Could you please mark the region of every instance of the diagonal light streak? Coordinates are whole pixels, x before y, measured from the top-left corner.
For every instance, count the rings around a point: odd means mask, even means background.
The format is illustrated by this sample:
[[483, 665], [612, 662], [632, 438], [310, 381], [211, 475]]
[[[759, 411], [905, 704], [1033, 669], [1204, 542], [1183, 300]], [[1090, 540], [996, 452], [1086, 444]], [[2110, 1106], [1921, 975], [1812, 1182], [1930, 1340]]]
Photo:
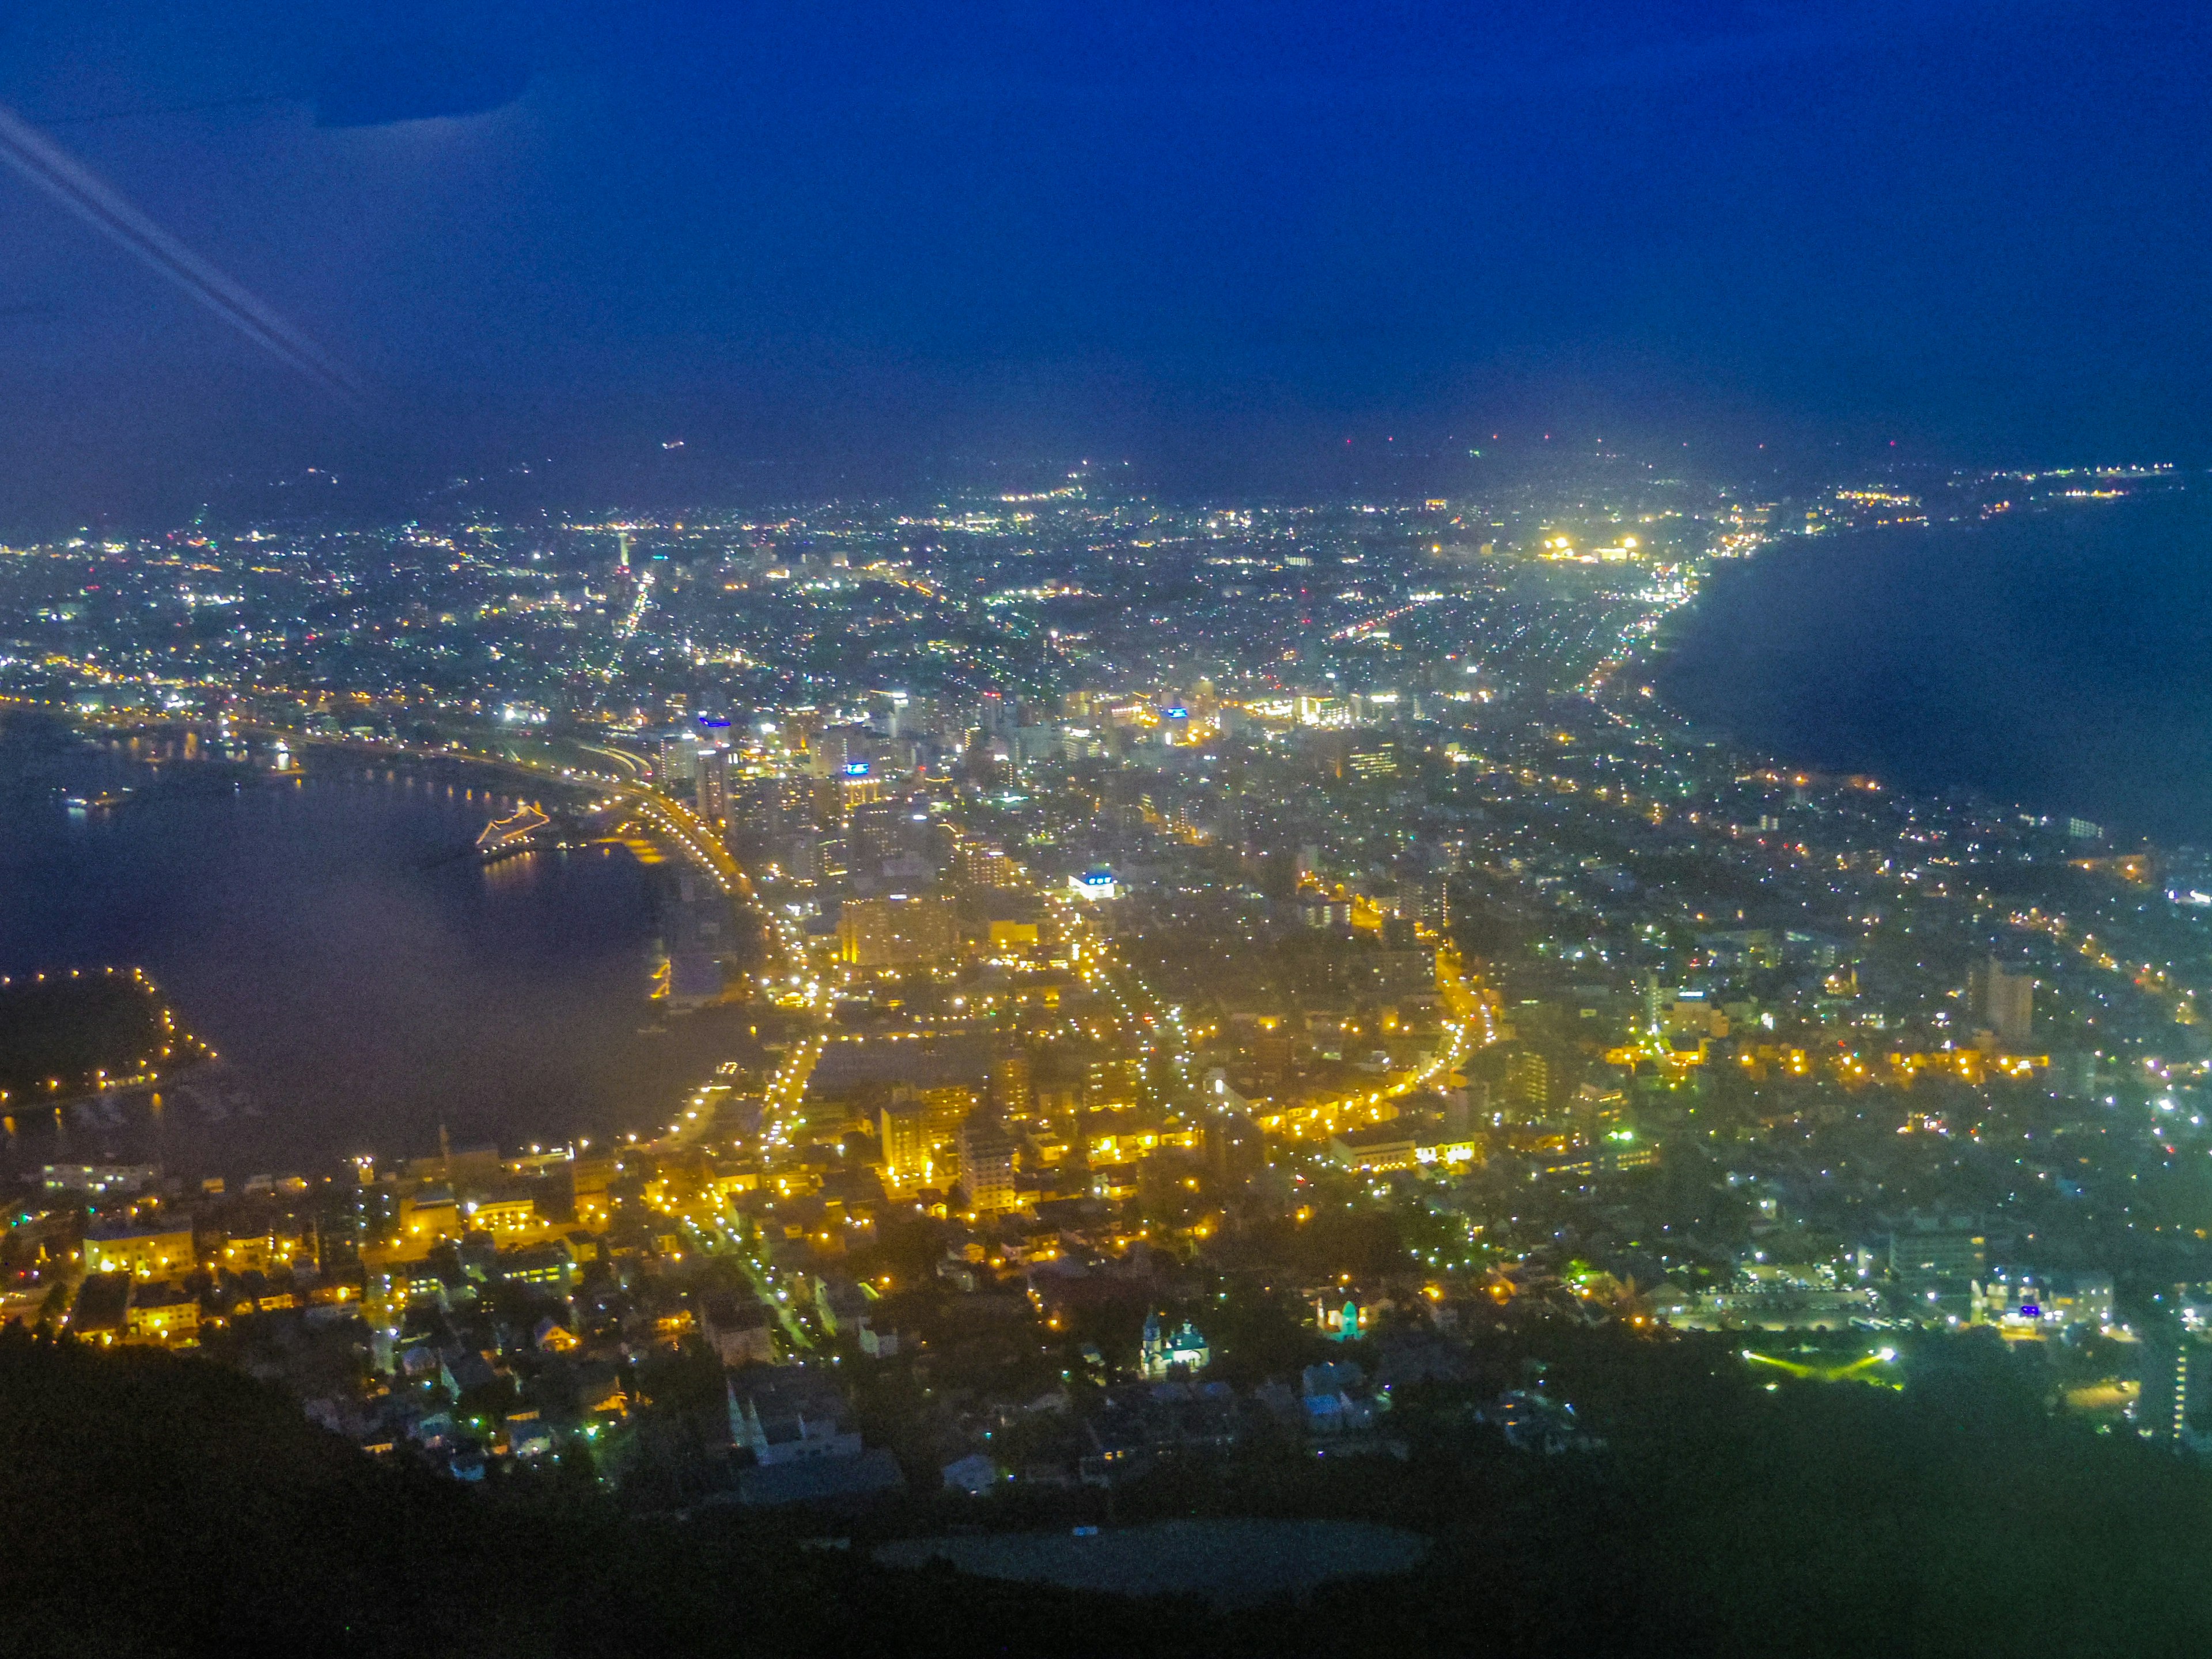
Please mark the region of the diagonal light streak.
[[360, 402], [360, 392], [350, 379], [313, 343], [262, 301], [161, 228], [30, 124], [0, 105], [0, 161], [275, 357], [350, 404]]

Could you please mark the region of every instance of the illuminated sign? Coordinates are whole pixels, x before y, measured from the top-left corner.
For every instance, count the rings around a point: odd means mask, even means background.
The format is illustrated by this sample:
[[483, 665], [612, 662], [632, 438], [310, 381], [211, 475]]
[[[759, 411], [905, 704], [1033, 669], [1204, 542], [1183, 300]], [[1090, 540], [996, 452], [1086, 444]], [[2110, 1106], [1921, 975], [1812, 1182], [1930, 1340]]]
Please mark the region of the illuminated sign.
[[1416, 1146], [1415, 1159], [1422, 1164], [1464, 1162], [1473, 1160], [1480, 1149], [1473, 1141], [1447, 1144]]
[[854, 778], [866, 777], [870, 772], [870, 763], [864, 762], [848, 762], [845, 763], [842, 769], [845, 776]]

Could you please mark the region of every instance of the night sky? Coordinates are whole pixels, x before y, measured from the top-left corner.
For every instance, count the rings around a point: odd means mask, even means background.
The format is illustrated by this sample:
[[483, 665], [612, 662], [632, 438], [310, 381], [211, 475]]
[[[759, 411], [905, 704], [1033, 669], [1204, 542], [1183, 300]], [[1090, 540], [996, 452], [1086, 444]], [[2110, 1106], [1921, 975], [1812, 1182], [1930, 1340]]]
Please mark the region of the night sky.
[[137, 511], [313, 465], [402, 483], [548, 463], [616, 478], [679, 438], [701, 466], [1097, 453], [1202, 472], [1365, 446], [1557, 441], [1872, 455], [1887, 450], [1972, 462], [2203, 459], [2209, 448], [2206, 82], [2212, 13], [2202, 6], [1851, 0], [1723, 5], [1159, 3], [550, 3], [29, 1], [0, 21], [0, 101], [174, 244], [100, 231], [13, 170], [0, 173], [0, 518]]

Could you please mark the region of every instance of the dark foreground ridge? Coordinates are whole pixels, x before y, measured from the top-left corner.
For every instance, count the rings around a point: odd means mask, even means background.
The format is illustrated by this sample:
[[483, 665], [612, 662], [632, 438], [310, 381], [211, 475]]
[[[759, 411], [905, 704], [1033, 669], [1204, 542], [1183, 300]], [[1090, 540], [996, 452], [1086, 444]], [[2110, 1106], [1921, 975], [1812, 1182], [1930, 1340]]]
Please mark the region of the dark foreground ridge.
[[[308, 1424], [278, 1391], [195, 1357], [94, 1350], [12, 1332], [0, 1337], [0, 1650], [12, 1654], [822, 1655], [856, 1653], [1367, 1655], [1407, 1653], [2179, 1654], [2201, 1650], [2194, 1605], [2172, 1590], [2202, 1577], [2212, 1534], [2212, 1478], [2186, 1462], [2048, 1420], [2029, 1393], [2007, 1391], [2002, 1352], [1944, 1362], [2001, 1374], [1924, 1377], [1904, 1395], [1857, 1387], [1747, 1384], [1699, 1341], [1648, 1346], [1597, 1333], [1559, 1363], [1617, 1430], [1602, 1455], [1550, 1457], [1511, 1450], [1439, 1395], [1405, 1413], [1409, 1455], [1332, 1466], [1259, 1453], [1192, 1477], [1169, 1470], [1123, 1492], [1122, 1521], [1199, 1514], [1313, 1515], [1389, 1522], [1436, 1539], [1429, 1560], [1407, 1576], [1349, 1581], [1231, 1613], [872, 1565], [867, 1538], [841, 1524], [637, 1517], [588, 1486], [515, 1479], [474, 1491], [368, 1457]], [[912, 1534], [943, 1529], [946, 1511], [920, 1502], [887, 1524]], [[1034, 1527], [1049, 1517], [1012, 1506], [961, 1511], [987, 1526]], [[849, 1548], [807, 1547], [811, 1534], [850, 1539]]]

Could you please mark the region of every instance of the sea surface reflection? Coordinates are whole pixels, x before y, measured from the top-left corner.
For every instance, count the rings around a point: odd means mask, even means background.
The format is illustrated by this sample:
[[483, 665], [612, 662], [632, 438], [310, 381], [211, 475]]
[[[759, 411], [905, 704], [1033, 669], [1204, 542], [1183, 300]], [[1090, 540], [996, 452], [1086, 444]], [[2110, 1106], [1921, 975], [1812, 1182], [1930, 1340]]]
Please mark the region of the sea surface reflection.
[[1743, 564], [1723, 568], [1671, 635], [1658, 688], [1676, 708], [1793, 764], [1870, 773], [1890, 785], [1925, 791], [1964, 787], [2045, 813], [2075, 815], [2163, 842], [2212, 847], [2212, 492], [2172, 489], [2153, 496], [1957, 524], [1788, 541]]
[[[648, 1001], [659, 884], [671, 879], [616, 848], [530, 854], [485, 867], [461, 854], [489, 818], [513, 810], [514, 785], [331, 757], [300, 776], [183, 757], [181, 742], [147, 738], [99, 754], [21, 731], [0, 739], [0, 974], [118, 965], [146, 968], [188, 1026], [217, 1048], [222, 1064], [164, 1091], [159, 1117], [129, 1100], [66, 1115], [58, 1142], [51, 1119], [21, 1114], [11, 1161], [152, 1154], [175, 1166], [273, 1167], [370, 1151], [389, 1158], [432, 1151], [442, 1124], [458, 1144], [493, 1139], [504, 1146], [659, 1123], [678, 1091], [725, 1058], [756, 1057], [742, 1010], [711, 1010], [663, 1024]], [[127, 782], [132, 797], [118, 811], [70, 807]]]

